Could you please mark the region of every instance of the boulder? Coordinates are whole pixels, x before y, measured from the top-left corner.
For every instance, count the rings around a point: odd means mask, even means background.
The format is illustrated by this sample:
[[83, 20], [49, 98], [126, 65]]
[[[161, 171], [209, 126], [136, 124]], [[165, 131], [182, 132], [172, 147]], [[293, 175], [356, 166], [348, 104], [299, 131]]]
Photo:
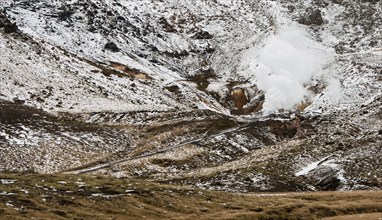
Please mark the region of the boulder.
[[4, 26], [4, 32], [7, 33], [14, 33], [18, 31], [18, 27], [16, 23], [5, 23]]
[[18, 27], [16, 23], [11, 22], [6, 16], [6, 13], [1, 11], [0, 12], [0, 28], [3, 28], [4, 32], [9, 34], [10, 33], [14, 33], [18, 31]]
[[166, 18], [162, 17], [161, 17], [158, 22], [159, 24], [165, 32], [169, 32], [173, 33], [177, 31], [176, 30], [173, 25], [172, 25], [168, 22]]
[[120, 50], [118, 46], [113, 42], [108, 42], [104, 47], [104, 49], [109, 50], [113, 52], [119, 52]]
[[213, 37], [209, 32], [205, 31], [202, 31], [204, 30], [198, 32], [191, 38], [196, 39], [212, 39]]
[[304, 16], [300, 17], [298, 21], [300, 24], [309, 25], [322, 25], [324, 21], [323, 20], [321, 12], [319, 9], [310, 9]]
[[325, 176], [317, 183], [317, 185], [320, 189], [321, 190], [332, 191], [337, 190], [341, 183], [341, 181], [336, 175], [332, 174], [329, 174]]
[[318, 190], [329, 191], [333, 191], [338, 189], [341, 185], [341, 181], [338, 176], [340, 171], [337, 167], [328, 166], [324, 164], [322, 164], [308, 174], [308, 176], [314, 179], [315, 184], [314, 184], [317, 188]]

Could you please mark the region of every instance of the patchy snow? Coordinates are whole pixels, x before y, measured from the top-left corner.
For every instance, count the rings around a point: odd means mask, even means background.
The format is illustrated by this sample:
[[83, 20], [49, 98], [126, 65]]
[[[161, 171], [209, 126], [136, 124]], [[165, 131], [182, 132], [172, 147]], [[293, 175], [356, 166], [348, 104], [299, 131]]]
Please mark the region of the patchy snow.
[[[61, 0], [39, 1], [14, 1], [0, 0], [0, 8], [7, 7], [7, 16], [19, 26], [21, 34], [6, 34], [0, 29], [0, 99], [17, 102], [57, 115], [67, 115], [92, 124], [108, 125], [104, 133], [44, 129], [47, 125], [35, 125], [35, 121], [9, 125], [0, 123], [1, 167], [5, 170], [31, 170], [44, 173], [58, 172], [110, 157], [114, 157], [116, 152], [126, 152], [135, 147], [133, 139], [115, 134], [133, 132], [134, 138], [142, 138], [135, 130], [148, 126], [170, 126], [187, 122], [214, 120], [224, 115], [242, 122], [260, 121], [267, 117], [259, 117], [259, 113], [243, 116], [231, 115], [232, 104], [229, 88], [243, 88], [250, 100], [245, 107], [252, 108], [265, 95], [262, 113], [266, 115], [284, 110], [295, 111], [297, 104], [308, 101], [310, 105], [304, 110], [308, 119], [316, 117], [320, 120], [332, 112], [351, 113], [351, 118], [344, 123], [354, 123], [355, 135], [351, 142], [360, 141], [368, 134], [358, 134], [357, 130], [364, 130], [373, 135], [378, 134], [378, 122], [367, 124], [373, 114], [378, 114], [381, 94], [380, 72], [381, 48], [379, 17], [374, 18], [372, 27], [362, 27], [351, 22], [352, 17], [345, 13], [358, 11], [363, 4], [339, 4], [330, 2], [328, 6], [320, 6], [325, 23], [316, 27], [297, 24], [296, 20], [318, 1], [302, 1], [297, 4], [285, 1], [230, 1], [224, 0], [212, 1], [200, 0], [179, 2], [175, 0], [153, 1], [116, 0], [66, 1]], [[206, 158], [216, 157], [222, 164], [248, 154], [257, 148], [270, 149], [280, 143], [269, 129], [260, 130], [252, 129], [252, 133], [241, 135], [225, 133], [211, 137], [210, 142], [204, 142], [200, 145], [214, 144]], [[312, 162], [294, 175], [314, 175], [316, 167], [327, 166], [335, 170], [344, 183], [346, 177], [343, 165], [339, 160]], [[111, 67], [111, 62], [119, 62], [148, 76], [147, 80], [124, 75]], [[147, 168], [162, 174], [179, 172], [178, 168], [161, 167], [156, 165]], [[339, 133], [343, 131], [343, 125], [328, 124], [328, 130], [315, 132], [313, 139], [322, 132]], [[365, 155], [354, 154], [349, 160], [370, 156], [368, 139], [363, 141]], [[115, 43], [120, 51], [109, 51], [104, 45], [109, 42]], [[198, 76], [210, 85], [205, 89], [198, 88]], [[308, 154], [310, 158], [320, 158], [325, 155], [310, 155], [323, 150], [318, 148]], [[289, 121], [295, 117], [277, 118], [272, 116], [272, 120]], [[67, 17], [61, 17], [64, 9], [75, 13]], [[209, 69], [214, 75], [205, 79], [202, 74]], [[373, 16], [381, 16], [381, 7], [376, 7]], [[192, 133], [179, 137], [185, 144]], [[377, 146], [381, 140], [370, 137]], [[295, 11], [291, 11], [289, 5], [294, 5]], [[297, 165], [305, 160], [298, 158]], [[171, 154], [168, 159], [178, 157]], [[375, 105], [371, 111], [368, 105]], [[228, 180], [234, 180], [235, 173]], [[263, 190], [271, 187], [265, 184]], [[160, 141], [152, 141], [160, 146]]]
[[123, 196], [126, 194], [118, 194], [110, 195], [102, 193], [94, 193], [96, 194], [92, 194], [91, 197], [96, 197], [109, 198], [107, 199], [111, 198], [114, 198]]
[[10, 184], [13, 184], [18, 180], [10, 179], [2, 179], [0, 180], [2, 184], [8, 184], [6, 185]]
[[208, 91], [219, 93], [221, 94], [225, 92], [226, 94], [228, 91], [228, 90], [226, 86], [227, 82], [224, 82], [214, 81], [210, 83], [207, 88]]
[[311, 163], [302, 168], [301, 170], [295, 173], [295, 176], [302, 176], [307, 174], [311, 171], [317, 168], [319, 164], [320, 164], [324, 161], [328, 159], [326, 158], [328, 157], [324, 158], [318, 161], [314, 162]]
[[[9, 196], [16, 195], [16, 193], [12, 193], [3, 191], [4, 192], [0, 192], [0, 196]], [[8, 205], [10, 203], [7, 203], [7, 206], [14, 206], [12, 204]]]
[[[36, 43], [43, 48], [41, 55], [37, 56], [37, 49], [24, 44], [21, 48], [10, 49], [5, 37], [0, 35], [0, 46], [2, 50], [0, 63], [7, 71], [0, 76], [2, 90], [0, 95], [8, 100], [18, 99], [23, 100], [28, 104], [52, 112], [106, 112], [163, 111], [190, 110], [194, 108], [207, 109], [229, 115], [229, 110], [225, 110], [215, 99], [195, 89], [195, 84], [190, 83], [182, 85], [181, 93], [177, 95], [164, 91], [163, 85], [183, 80], [192, 75], [199, 74], [201, 69], [212, 68], [217, 75], [217, 79], [210, 79], [207, 91], [217, 93], [223, 98], [229, 95], [227, 88], [229, 82], [246, 82], [251, 86], [255, 85], [265, 92], [264, 115], [283, 110], [294, 110], [300, 102], [311, 100], [312, 104], [307, 110], [312, 111], [329, 107], [346, 108], [360, 102], [360, 97], [355, 93], [349, 94], [353, 87], [358, 86], [360, 82], [348, 81], [340, 85], [334, 80], [344, 80], [344, 69], [329, 65], [334, 59], [333, 45], [339, 43], [342, 36], [338, 33], [341, 28], [342, 21], [335, 23], [346, 8], [338, 3], [323, 9], [323, 16], [332, 24], [320, 31], [321, 39], [310, 32], [307, 28], [292, 21], [285, 11], [283, 3], [268, 1], [223, 1], [207, 2], [200, 0], [181, 3], [171, 0], [161, 2], [143, 1], [92, 1], [96, 7], [87, 8], [76, 1], [67, 2], [57, 0], [38, 3], [19, 3], [11, 4], [7, 1], [0, 1], [3, 7], [9, 7], [8, 15], [15, 20], [21, 30], [33, 38]], [[92, 71], [102, 71], [93, 65], [77, 60], [80, 58], [98, 64], [108, 65], [111, 61], [125, 64], [150, 76], [152, 80], [145, 82], [112, 76], [108, 78]], [[307, 89], [313, 79], [320, 82], [324, 81], [328, 86], [322, 94], [313, 94]], [[380, 59], [380, 47], [335, 56], [344, 58], [357, 55], [372, 54]], [[119, 53], [105, 50], [104, 45], [108, 42], [115, 42], [120, 49]], [[202, 30], [210, 33], [213, 39], [194, 39], [193, 36]], [[75, 13], [69, 18], [58, 18], [64, 7]], [[333, 94], [340, 90], [340, 95], [332, 102]], [[53, 89], [47, 95], [43, 93], [47, 86]], [[371, 40], [369, 36], [360, 43], [365, 44]], [[305, 2], [300, 6], [308, 7], [311, 3]], [[17, 59], [24, 62], [16, 64]], [[103, 11], [98, 8], [109, 9]]]
[[25, 194], [29, 194], [29, 191], [25, 189], [21, 189], [18, 191], [25, 193]]
[[291, 194], [279, 193], [263, 193], [261, 194], [252, 194], [252, 195], [260, 197], [274, 197], [278, 196], [276, 197], [282, 196], [286, 196]]

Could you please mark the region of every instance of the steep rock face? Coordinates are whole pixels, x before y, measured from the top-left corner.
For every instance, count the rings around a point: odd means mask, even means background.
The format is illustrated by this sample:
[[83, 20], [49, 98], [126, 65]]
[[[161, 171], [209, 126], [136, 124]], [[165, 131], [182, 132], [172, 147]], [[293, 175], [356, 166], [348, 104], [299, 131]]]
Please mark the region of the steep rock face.
[[29, 170], [48, 173], [72, 170], [107, 174], [231, 191], [263, 191], [364, 189], [381, 187], [381, 137], [380, 133], [381, 79], [381, 3], [377, 1], [363, 1], [356, 4], [344, 1], [248, 1], [173, 1], [88, 0], [12, 1], [0, 0], [0, 99], [0, 134], [2, 171], [22, 171]]

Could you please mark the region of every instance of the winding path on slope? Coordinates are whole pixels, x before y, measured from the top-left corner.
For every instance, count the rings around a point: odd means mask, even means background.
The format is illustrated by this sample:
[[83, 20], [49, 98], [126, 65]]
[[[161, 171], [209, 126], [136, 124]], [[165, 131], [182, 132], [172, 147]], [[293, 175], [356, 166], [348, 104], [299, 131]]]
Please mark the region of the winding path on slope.
[[189, 140], [183, 141], [172, 146], [169, 146], [163, 149], [156, 151], [147, 153], [136, 157], [124, 158], [117, 160], [88, 167], [74, 170], [70, 171], [62, 172], [65, 174], [81, 174], [88, 173], [103, 169], [109, 168], [114, 165], [130, 161], [132, 161], [168, 152], [174, 149], [180, 148], [185, 146], [189, 144], [197, 143], [197, 142], [229, 133], [232, 133], [246, 129], [254, 125], [258, 122], [268, 119], [272, 118], [273, 119], [278, 119], [273, 116], [261, 116], [263, 117], [258, 117], [251, 121], [239, 126], [233, 128], [227, 129], [215, 134], [210, 135], [206, 134], [200, 137]]

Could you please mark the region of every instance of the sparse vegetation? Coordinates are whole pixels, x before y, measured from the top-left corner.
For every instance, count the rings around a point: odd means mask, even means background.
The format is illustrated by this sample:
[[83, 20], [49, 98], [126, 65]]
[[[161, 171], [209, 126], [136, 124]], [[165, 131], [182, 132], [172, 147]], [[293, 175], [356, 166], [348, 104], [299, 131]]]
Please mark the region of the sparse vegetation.
[[177, 186], [159, 184], [128, 179], [118, 179], [109, 177], [80, 175], [50, 175], [28, 174], [2, 174], [0, 188], [0, 214], [2, 218], [13, 219], [28, 219], [32, 218], [45, 219], [140, 219], [144, 218], [151, 219], [275, 219], [309, 219], [358, 214], [372, 214], [376, 217], [382, 210], [382, 191], [332, 192], [304, 193], [270, 194], [237, 194], [202, 190]]

